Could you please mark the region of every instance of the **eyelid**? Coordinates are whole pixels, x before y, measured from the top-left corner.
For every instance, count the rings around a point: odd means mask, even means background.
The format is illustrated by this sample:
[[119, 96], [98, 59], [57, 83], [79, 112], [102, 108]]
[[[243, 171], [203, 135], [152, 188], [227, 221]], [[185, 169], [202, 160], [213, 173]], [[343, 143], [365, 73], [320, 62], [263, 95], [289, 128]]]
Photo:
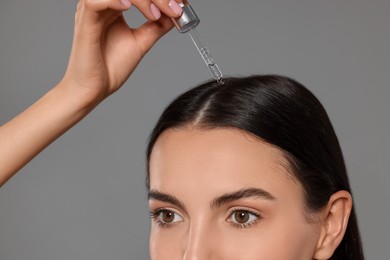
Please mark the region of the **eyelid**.
[[181, 217], [182, 216], [186, 216], [188, 215], [186, 209], [182, 204], [181, 202], [177, 203], [179, 204], [168, 201], [158, 199], [150, 198], [149, 197], [149, 202], [148, 200], [150, 210], [153, 211], [153, 209], [157, 210], [158, 209], [164, 209], [171, 210], [176, 212], [180, 212]]
[[[183, 222], [184, 219], [182, 215], [176, 212], [176, 210], [169, 208], [158, 208], [154, 210], [152, 210], [149, 212], [149, 216], [161, 227], [165, 227], [163, 228], [170, 227], [178, 223]], [[170, 222], [166, 222], [161, 218], [161, 214], [165, 211], [168, 211], [173, 213], [175, 215], [174, 219], [175, 221]], [[175, 219], [179, 216], [179, 220]]]
[[[257, 221], [262, 218], [261, 214], [259, 212], [255, 212], [255, 210], [253, 210], [243, 207], [234, 207], [228, 210], [228, 218], [227, 216], [226, 221], [232, 224], [233, 226], [241, 228], [247, 228], [251, 226], [252, 225], [256, 224]], [[249, 213], [251, 215], [252, 219], [250, 219], [246, 222], [245, 223], [241, 223], [234, 221], [231, 220], [234, 215], [233, 214], [238, 211], [241, 211]]]

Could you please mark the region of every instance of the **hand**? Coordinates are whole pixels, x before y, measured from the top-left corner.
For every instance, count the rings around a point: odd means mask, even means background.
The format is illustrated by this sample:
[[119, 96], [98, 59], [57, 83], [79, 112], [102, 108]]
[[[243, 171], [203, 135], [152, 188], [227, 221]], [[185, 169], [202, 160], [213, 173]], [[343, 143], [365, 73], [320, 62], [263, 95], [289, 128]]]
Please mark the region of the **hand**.
[[123, 16], [122, 12], [130, 8], [129, 4], [126, 4], [125, 0], [80, 0], [77, 6], [73, 44], [67, 70], [63, 79], [59, 85], [65, 86], [69, 90], [84, 101], [95, 103], [99, 102], [120, 88], [134, 70], [144, 55], [148, 52], [155, 42], [173, 27], [170, 17], [179, 17], [181, 13], [181, 7], [173, 0], [130, 0], [133, 6], [137, 7], [149, 21], [135, 29], [128, 26]]
[[124, 0], [80, 0], [76, 14], [74, 36], [72, 49], [67, 70], [61, 82], [35, 103], [16, 117], [0, 127], [0, 187], [15, 173], [48, 145], [88, 114], [99, 102], [118, 89], [126, 80], [134, 70], [142, 58], [158, 39], [166, 33], [173, 27], [170, 17], [179, 17], [181, 9], [176, 3], [169, 0], [131, 0], [134, 6], [138, 8], [149, 21], [137, 29], [129, 28], [121, 13], [129, 8]]

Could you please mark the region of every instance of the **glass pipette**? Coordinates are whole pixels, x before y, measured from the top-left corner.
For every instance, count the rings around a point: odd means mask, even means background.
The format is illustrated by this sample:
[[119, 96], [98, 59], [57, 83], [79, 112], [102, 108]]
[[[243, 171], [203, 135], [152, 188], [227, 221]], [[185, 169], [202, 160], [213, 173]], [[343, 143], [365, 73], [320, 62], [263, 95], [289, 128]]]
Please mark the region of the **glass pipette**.
[[190, 34], [191, 38], [211, 73], [220, 85], [224, 84], [223, 75], [215, 62], [208, 49], [201, 39], [198, 32], [196, 28], [200, 21], [198, 17], [192, 8], [189, 4], [187, 0], [183, 0], [183, 2], [178, 4], [182, 7], [183, 11], [182, 15], [176, 19], [172, 19], [175, 25], [179, 32], [184, 33], [188, 32]]
[[188, 33], [190, 34], [191, 38], [199, 52], [214, 78], [217, 80], [218, 84], [223, 84], [223, 76], [218, 66], [215, 62], [209, 51], [207, 47], [202, 41], [199, 34], [197, 28], [192, 28], [194, 29], [190, 29]]

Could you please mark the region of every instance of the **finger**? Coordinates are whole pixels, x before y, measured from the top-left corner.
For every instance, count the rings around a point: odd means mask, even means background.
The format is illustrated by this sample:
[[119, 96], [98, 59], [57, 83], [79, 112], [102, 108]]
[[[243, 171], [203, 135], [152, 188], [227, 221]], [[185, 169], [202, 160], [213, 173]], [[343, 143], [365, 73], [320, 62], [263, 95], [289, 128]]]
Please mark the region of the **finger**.
[[174, 0], [152, 0], [153, 3], [165, 14], [170, 17], [175, 18], [179, 17], [182, 14], [183, 10], [181, 6], [178, 3], [179, 0], [178, 1]]
[[161, 17], [161, 13], [157, 6], [150, 1], [152, 0], [131, 0], [132, 5], [136, 7], [145, 17], [147, 19], [151, 21], [155, 21], [159, 19]]
[[117, 12], [119, 13], [126, 10], [130, 8], [131, 4], [130, 0], [80, 0], [77, 7], [76, 17], [76, 21], [82, 20], [82, 24], [88, 28], [91, 24], [99, 24], [104, 23], [104, 19], [101, 17], [107, 17], [107, 13]]
[[94, 12], [100, 12], [111, 9], [112, 10], [120, 11], [124, 11], [130, 8], [131, 4], [132, 3], [128, 0], [82, 0], [86, 9], [86, 10]]
[[148, 20], [153, 21], [159, 20], [162, 14], [162, 13], [167, 15], [168, 16], [173, 18], [178, 17], [181, 15], [182, 11], [181, 7], [179, 5], [176, 0], [131, 0], [132, 4], [137, 7], [140, 11]]
[[97, 39], [99, 39], [103, 29], [107, 24], [108, 20], [112, 21], [112, 17], [116, 18], [120, 16], [122, 12], [128, 9], [129, 4], [123, 0], [80, 0], [77, 6], [77, 10], [75, 18], [75, 35], [86, 35], [93, 36]]
[[164, 15], [163, 14], [160, 20], [153, 22], [147, 22], [135, 30], [134, 29], [134, 34], [140, 47], [141, 45], [142, 47], [142, 55], [145, 55], [158, 40], [169, 31], [173, 28], [173, 24], [170, 18]]

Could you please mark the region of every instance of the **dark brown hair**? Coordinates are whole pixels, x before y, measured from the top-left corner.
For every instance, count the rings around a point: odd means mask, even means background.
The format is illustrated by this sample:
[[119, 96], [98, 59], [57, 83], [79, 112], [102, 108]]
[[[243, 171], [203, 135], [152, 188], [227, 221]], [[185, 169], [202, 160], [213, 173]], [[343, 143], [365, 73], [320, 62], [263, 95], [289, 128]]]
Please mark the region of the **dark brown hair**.
[[[147, 150], [147, 164], [148, 164], [153, 147], [160, 134], [167, 129], [172, 128], [184, 127], [195, 122], [198, 127], [205, 128], [234, 127], [246, 131], [279, 148], [290, 163], [294, 175], [301, 183], [305, 191], [306, 207], [309, 211], [314, 212], [324, 207], [328, 202], [331, 195], [340, 190], [351, 191], [342, 152], [337, 137], [327, 114], [320, 102], [309, 90], [299, 83], [287, 77], [275, 75], [256, 75], [242, 78], [235, 77], [225, 78], [225, 85], [219, 85], [214, 81], [207, 82], [184, 93], [177, 98], [165, 109], [151, 134]], [[346, 233], [341, 243], [330, 259], [335, 260], [364, 260], [362, 246], [355, 212], [353, 208]], [[146, 183], [149, 190], [149, 169]]]

